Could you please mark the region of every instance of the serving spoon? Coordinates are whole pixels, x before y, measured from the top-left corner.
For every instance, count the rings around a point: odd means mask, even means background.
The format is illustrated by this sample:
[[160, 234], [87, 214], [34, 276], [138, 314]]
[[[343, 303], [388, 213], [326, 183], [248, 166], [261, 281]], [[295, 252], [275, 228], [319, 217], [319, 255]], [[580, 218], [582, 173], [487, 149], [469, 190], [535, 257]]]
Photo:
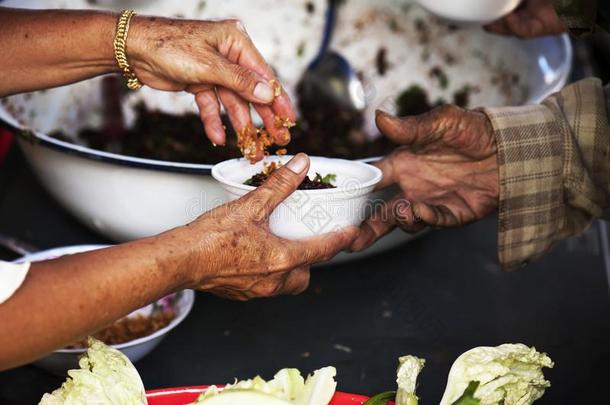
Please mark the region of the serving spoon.
[[329, 49], [330, 43], [335, 26], [339, 0], [328, 0], [325, 21], [325, 25], [320, 48], [316, 56], [307, 68], [297, 86], [302, 105], [338, 105], [351, 110], [362, 111], [366, 105], [363, 84], [349, 62], [337, 52]]

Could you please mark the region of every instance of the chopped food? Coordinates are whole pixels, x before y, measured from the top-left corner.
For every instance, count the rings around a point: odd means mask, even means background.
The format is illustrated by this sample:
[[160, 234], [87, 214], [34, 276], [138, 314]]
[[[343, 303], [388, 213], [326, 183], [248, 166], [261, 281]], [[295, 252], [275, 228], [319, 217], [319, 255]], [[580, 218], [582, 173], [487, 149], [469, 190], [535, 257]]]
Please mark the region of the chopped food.
[[439, 85], [442, 89], [446, 89], [447, 88], [449, 84], [449, 80], [444, 70], [439, 66], [434, 66], [429, 72], [429, 76], [436, 79], [437, 80]]
[[453, 103], [458, 106], [464, 108], [468, 107], [470, 103], [470, 96], [474, 91], [475, 93], [478, 91], [477, 87], [466, 85], [460, 89], [453, 94]]
[[[244, 157], [254, 164], [264, 156], [268, 155], [268, 149], [274, 142], [271, 136], [265, 128], [255, 128], [251, 125], [249, 125], [238, 132], [237, 141], [237, 145]], [[285, 128], [284, 132], [286, 137], [283, 141], [287, 143], [290, 139], [289, 129], [295, 126], [295, 123], [286, 118], [276, 116], [274, 126], [278, 129]], [[271, 79], [270, 83], [275, 83], [274, 91], [277, 97], [282, 92], [281, 87], [277, 81]]]
[[265, 155], [267, 149], [273, 142], [268, 132], [264, 129], [255, 128], [250, 124], [238, 132], [237, 140], [237, 145], [241, 152], [244, 158], [248, 159], [252, 163], [254, 163]]
[[[203, 133], [200, 116], [194, 113], [173, 114], [147, 108], [144, 104], [140, 102], [135, 109], [135, 123], [123, 133], [120, 139], [109, 138], [101, 129], [87, 127], [80, 130], [76, 136], [77, 143], [94, 149], [143, 158], [176, 162], [211, 164], [242, 156], [237, 144], [237, 136], [227, 117], [222, 116], [227, 131], [226, 146], [213, 148]], [[383, 136], [371, 141], [362, 130], [362, 115], [337, 108], [323, 109], [314, 104], [308, 113], [304, 113], [300, 121], [296, 124], [287, 119], [276, 118], [277, 123], [291, 132], [286, 134], [292, 139], [287, 147], [268, 146], [269, 155], [276, 153], [277, 149], [287, 149], [287, 153], [303, 152], [313, 155], [352, 159], [380, 156], [390, 152], [396, 145]], [[60, 131], [54, 131], [51, 136], [66, 142], [76, 141]], [[262, 134], [256, 134], [256, 129], [252, 128], [254, 141]]]
[[315, 9], [315, 5], [310, 1], [309, 1], [305, 4], [307, 12], [310, 14], [314, 13]]
[[277, 80], [273, 79], [269, 81], [269, 84], [272, 88], [274, 93], [274, 97], [277, 97], [281, 95], [282, 91], [282, 87], [280, 83]]
[[80, 358], [79, 363], [80, 369], [69, 370], [67, 379], [62, 386], [51, 393], [44, 394], [38, 405], [65, 405], [98, 404], [120, 405], [122, 404], [143, 405], [147, 404], [143, 383], [137, 370], [126, 356], [118, 350], [114, 349], [91, 337], [88, 341], [88, 349], [85, 355]]
[[428, 99], [428, 95], [420, 86], [412, 85], [400, 94], [396, 99], [397, 111], [397, 116], [416, 115], [424, 113], [441, 104], [439, 103], [431, 104]]
[[[307, 175], [297, 189], [302, 190], [324, 189], [337, 188], [331, 183], [337, 180], [335, 174], [329, 174], [322, 176], [317, 172], [315, 176], [312, 180]], [[277, 162], [263, 164], [263, 170], [246, 180], [243, 184], [258, 187], [264, 183], [274, 171], [281, 167], [281, 163]]]
[[[145, 316], [140, 314], [130, 317], [125, 317], [115, 322], [111, 325], [94, 334], [93, 337], [109, 345], [119, 344], [134, 340], [151, 334], [167, 326], [176, 316], [175, 311], [155, 311], [150, 315]], [[66, 347], [67, 348], [83, 348], [87, 347], [87, 338]]]
[[389, 64], [387, 60], [387, 49], [384, 47], [380, 47], [376, 55], [376, 63], [377, 71], [382, 77], [386, 73], [389, 67]]
[[334, 395], [337, 383], [334, 379], [336, 372], [335, 367], [326, 367], [315, 371], [305, 380], [298, 369], [283, 369], [276, 373], [272, 380], [266, 381], [259, 376], [252, 379], [238, 381], [232, 384], [228, 384], [222, 389], [212, 386], [205, 391], [195, 402], [195, 404], [216, 405], [230, 405], [237, 404], [260, 405], [328, 405]]

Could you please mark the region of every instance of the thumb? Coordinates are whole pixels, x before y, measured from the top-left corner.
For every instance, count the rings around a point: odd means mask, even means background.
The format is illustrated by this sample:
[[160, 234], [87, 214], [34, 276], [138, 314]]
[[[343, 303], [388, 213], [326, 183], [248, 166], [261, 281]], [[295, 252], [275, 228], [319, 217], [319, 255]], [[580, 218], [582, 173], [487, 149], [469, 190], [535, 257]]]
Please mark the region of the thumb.
[[399, 144], [417, 146], [428, 142], [430, 137], [432, 117], [429, 112], [417, 116], [397, 117], [376, 109], [376, 116], [375, 118], [376, 124], [381, 133], [392, 141]]
[[213, 83], [229, 89], [237, 93], [246, 100], [255, 103], [264, 104], [268, 104], [272, 103], [275, 97], [275, 91], [267, 81], [262, 76], [247, 68], [241, 65], [233, 63], [228, 60], [223, 58], [219, 58], [213, 73]]
[[267, 218], [279, 204], [295, 191], [301, 183], [308, 171], [310, 162], [308, 156], [303, 153], [299, 153], [294, 157], [285, 165], [274, 171], [266, 181], [254, 191], [250, 194], [252, 199], [256, 202], [259, 218]]

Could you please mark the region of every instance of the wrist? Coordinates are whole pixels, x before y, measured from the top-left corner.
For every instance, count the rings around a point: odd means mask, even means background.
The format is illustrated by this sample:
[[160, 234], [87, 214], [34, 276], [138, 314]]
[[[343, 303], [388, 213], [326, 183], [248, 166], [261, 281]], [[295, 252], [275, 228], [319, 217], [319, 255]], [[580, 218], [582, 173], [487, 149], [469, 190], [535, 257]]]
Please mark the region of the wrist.
[[126, 45], [128, 59], [133, 69], [140, 70], [144, 66], [148, 66], [147, 62], [152, 51], [150, 44], [156, 43], [159, 49], [165, 40], [162, 33], [163, 24], [160, 22], [166, 19], [160, 17], [135, 15], [131, 20], [130, 29]]
[[184, 288], [198, 289], [212, 279], [217, 276], [218, 259], [222, 254], [219, 241], [221, 237], [219, 233], [214, 231], [207, 223], [201, 223], [201, 220], [197, 220], [192, 223], [173, 229], [158, 236], [161, 250], [167, 252], [160, 264], [164, 271], [171, 272], [178, 283]]

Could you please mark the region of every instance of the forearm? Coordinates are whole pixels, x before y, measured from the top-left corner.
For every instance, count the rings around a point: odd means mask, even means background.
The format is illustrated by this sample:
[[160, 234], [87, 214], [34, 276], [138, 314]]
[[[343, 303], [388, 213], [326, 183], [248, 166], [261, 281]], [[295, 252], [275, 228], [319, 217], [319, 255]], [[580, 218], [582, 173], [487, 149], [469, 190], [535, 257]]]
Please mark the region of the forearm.
[[603, 89], [599, 80], [588, 79], [567, 87], [560, 92], [551, 96], [540, 105], [530, 106], [484, 109], [493, 124], [498, 149], [499, 182], [500, 186], [498, 251], [500, 261], [506, 269], [515, 269], [544, 254], [562, 239], [579, 233], [586, 229], [595, 218], [607, 217], [610, 209], [610, 127], [608, 113], [610, 109], [609, 91]]
[[23, 285], [0, 308], [0, 370], [25, 363], [101, 329], [117, 319], [169, 293], [192, 286], [190, 262], [193, 253], [188, 250], [190, 236], [187, 227], [181, 227], [158, 236], [97, 251], [67, 256], [53, 260], [33, 264]]
[[99, 75], [118, 71], [114, 57], [113, 42], [117, 18], [115, 14], [104, 12], [68, 10], [42, 10], [38, 11], [4, 8], [0, 8], [0, 25], [2, 29], [2, 38], [0, 42], [0, 53], [2, 60], [0, 67], [0, 97], [16, 93], [59, 86]]

